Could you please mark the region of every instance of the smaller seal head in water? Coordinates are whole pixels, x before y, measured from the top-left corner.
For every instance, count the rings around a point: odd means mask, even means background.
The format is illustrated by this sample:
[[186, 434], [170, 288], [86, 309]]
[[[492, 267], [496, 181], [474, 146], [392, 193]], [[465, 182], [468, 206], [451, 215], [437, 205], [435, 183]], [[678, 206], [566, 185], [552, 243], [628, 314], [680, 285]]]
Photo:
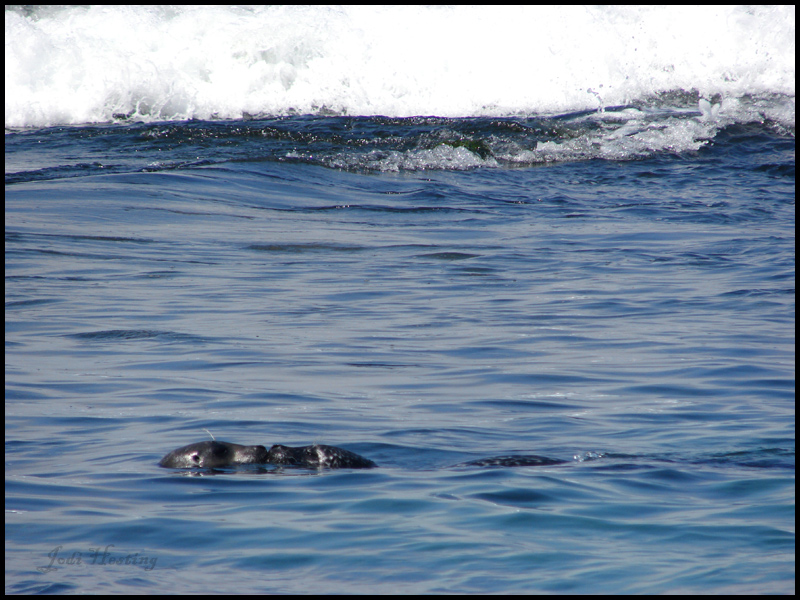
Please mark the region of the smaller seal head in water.
[[241, 464], [258, 464], [267, 462], [267, 449], [262, 445], [248, 446], [219, 441], [205, 441], [188, 445], [177, 449], [164, 456], [160, 462], [160, 466], [170, 468], [190, 468], [194, 467], [209, 468], [218, 468]]
[[509, 467], [532, 466], [547, 466], [561, 464], [565, 463], [566, 461], [535, 455], [511, 455], [507, 456], [500, 456], [481, 459], [460, 463], [457, 467], [467, 466], [488, 467]]

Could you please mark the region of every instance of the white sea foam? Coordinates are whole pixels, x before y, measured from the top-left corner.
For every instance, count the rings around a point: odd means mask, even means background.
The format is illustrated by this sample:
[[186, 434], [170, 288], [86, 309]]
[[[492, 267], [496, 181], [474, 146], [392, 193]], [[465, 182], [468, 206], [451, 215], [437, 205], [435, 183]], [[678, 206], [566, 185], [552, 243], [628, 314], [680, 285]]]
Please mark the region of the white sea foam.
[[113, 121], [116, 114], [147, 120], [239, 118], [246, 114], [330, 113], [356, 115], [495, 116], [513, 114], [552, 114], [626, 104], [663, 91], [696, 90], [702, 97], [736, 98], [775, 94], [795, 96], [795, 6], [771, 7], [345, 7], [196, 7], [98, 6], [58, 8], [12, 8], [5, 11], [5, 126], [35, 126]]

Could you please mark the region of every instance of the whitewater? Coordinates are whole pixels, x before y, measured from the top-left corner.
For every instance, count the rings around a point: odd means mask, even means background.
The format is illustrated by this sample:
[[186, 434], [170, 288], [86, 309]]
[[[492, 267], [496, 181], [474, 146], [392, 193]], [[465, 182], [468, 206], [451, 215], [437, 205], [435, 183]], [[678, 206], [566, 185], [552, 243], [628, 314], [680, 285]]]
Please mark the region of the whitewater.
[[795, 7], [596, 7], [262, 7], [205, 7], [98, 6], [5, 11], [6, 127], [112, 122], [122, 117], [145, 120], [234, 119], [249, 115], [312, 114], [457, 117], [558, 114], [626, 104], [675, 90], [692, 90], [709, 99], [717, 95], [732, 100], [767, 94], [794, 96], [795, 42]]

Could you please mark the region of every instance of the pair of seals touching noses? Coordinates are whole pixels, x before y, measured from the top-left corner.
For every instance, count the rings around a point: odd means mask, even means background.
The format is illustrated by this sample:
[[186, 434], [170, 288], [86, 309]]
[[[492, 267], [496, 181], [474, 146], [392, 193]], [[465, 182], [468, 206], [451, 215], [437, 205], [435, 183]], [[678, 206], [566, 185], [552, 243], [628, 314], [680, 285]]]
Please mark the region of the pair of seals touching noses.
[[205, 441], [188, 445], [170, 452], [160, 461], [159, 466], [170, 468], [219, 468], [245, 464], [268, 464], [307, 468], [374, 468], [377, 464], [352, 452], [336, 447], [316, 444], [302, 447], [291, 447], [280, 445], [274, 445], [268, 451], [263, 445], [247, 446], [219, 441]]
[[[341, 468], [360, 469], [378, 467], [374, 462], [350, 451], [337, 447], [317, 444], [301, 447], [291, 447], [280, 445], [273, 445], [268, 451], [263, 445], [247, 446], [219, 441], [205, 441], [188, 445], [170, 452], [160, 461], [159, 466], [170, 468], [219, 468], [245, 464], [265, 464], [316, 469], [328, 468], [332, 469]], [[561, 464], [566, 461], [535, 455], [512, 455], [478, 459], [454, 466], [499, 467], [532, 466], [543, 466]]]

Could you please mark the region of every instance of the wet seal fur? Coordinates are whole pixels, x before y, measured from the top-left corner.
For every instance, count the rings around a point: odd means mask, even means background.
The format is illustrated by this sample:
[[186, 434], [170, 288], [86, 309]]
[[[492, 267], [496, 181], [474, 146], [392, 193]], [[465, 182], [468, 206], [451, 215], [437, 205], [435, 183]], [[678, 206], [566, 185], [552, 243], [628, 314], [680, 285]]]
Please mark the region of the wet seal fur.
[[332, 468], [351, 468], [355, 469], [372, 468], [377, 466], [374, 462], [352, 452], [336, 447], [316, 444], [302, 447], [291, 447], [280, 445], [274, 445], [268, 451], [263, 445], [246, 446], [220, 441], [205, 441], [192, 444], [176, 449], [162, 458], [158, 465], [168, 468], [220, 468], [246, 464], [270, 464], [313, 469]]
[[373, 468], [378, 466], [374, 462], [350, 451], [332, 446], [314, 444], [310, 446], [298, 447], [289, 447], [281, 445], [274, 445], [270, 448], [266, 462], [270, 464], [295, 466], [309, 468]]

